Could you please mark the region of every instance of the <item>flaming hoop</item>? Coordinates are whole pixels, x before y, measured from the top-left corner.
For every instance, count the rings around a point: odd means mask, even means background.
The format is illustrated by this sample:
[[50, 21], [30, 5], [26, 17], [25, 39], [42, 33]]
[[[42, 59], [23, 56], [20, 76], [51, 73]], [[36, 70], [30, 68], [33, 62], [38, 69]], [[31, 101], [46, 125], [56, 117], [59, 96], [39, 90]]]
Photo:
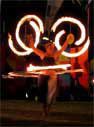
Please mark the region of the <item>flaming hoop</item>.
[[[33, 77], [37, 78], [39, 74], [40, 75], [43, 74], [44, 75], [48, 75], [48, 74], [42, 71], [36, 71], [32, 72], [10, 72], [8, 73], [8, 77], [12, 78], [15, 77], [27, 77], [25, 78], [29, 77]], [[65, 70], [57, 72], [55, 73], [58, 74], [63, 74], [76, 72], [79, 73], [79, 72], [83, 72], [83, 69], [76, 69], [74, 70]]]

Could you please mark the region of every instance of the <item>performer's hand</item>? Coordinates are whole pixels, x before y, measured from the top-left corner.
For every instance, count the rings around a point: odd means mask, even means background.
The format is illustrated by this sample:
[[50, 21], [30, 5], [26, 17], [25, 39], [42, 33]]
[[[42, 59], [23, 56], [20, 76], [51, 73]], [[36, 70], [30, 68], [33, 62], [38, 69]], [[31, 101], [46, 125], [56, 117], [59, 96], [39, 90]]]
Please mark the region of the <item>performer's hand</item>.
[[74, 41], [74, 36], [71, 32], [69, 35], [68, 33], [67, 39], [66, 39], [68, 43], [68, 44], [72, 44]]

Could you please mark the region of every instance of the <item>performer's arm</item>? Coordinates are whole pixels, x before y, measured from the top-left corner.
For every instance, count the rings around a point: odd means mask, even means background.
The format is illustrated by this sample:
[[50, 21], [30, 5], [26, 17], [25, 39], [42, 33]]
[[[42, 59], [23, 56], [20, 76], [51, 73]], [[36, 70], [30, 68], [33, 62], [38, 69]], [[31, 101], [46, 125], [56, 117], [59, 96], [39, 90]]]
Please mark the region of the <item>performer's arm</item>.
[[69, 42], [73, 42], [74, 40], [74, 35], [73, 34], [69, 34], [67, 37], [67, 38], [60, 50], [59, 50], [55, 53], [55, 57], [56, 61], [61, 54], [67, 47]]
[[42, 59], [45, 57], [45, 53], [39, 49], [34, 47], [34, 41], [31, 36], [28, 35], [27, 38], [28, 39], [30, 44], [29, 45], [38, 56], [40, 56], [41, 60]]
[[67, 47], [68, 45], [68, 43], [69, 42], [65, 41], [63, 46], [62, 46], [60, 50], [58, 50], [55, 54], [55, 59], [59, 59], [58, 58], [61, 54]]

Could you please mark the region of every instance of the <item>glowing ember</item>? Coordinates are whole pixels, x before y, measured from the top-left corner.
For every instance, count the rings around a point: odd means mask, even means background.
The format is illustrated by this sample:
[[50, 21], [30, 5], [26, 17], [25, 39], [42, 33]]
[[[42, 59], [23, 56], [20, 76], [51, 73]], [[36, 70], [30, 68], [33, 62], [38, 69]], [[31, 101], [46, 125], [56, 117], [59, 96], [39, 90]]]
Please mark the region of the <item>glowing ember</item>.
[[27, 71], [30, 71], [41, 70], [54, 69], [60, 69], [58, 68], [66, 70], [67, 68], [71, 66], [71, 64], [66, 64], [60, 65], [48, 66], [41, 66], [43, 67], [39, 66], [33, 66], [31, 63], [28, 68], [27, 66]]

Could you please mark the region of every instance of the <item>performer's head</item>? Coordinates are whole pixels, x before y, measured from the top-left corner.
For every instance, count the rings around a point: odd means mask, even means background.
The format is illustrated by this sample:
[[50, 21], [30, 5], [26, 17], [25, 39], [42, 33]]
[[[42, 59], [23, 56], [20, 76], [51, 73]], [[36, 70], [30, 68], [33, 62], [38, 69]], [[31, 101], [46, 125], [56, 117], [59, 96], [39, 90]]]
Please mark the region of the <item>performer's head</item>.
[[41, 38], [41, 41], [40, 45], [44, 48], [45, 52], [47, 52], [49, 55], [55, 52], [56, 50], [56, 48], [53, 42], [54, 37], [53, 39], [51, 32], [48, 36], [48, 31], [45, 31]]
[[45, 46], [44, 46], [47, 53], [50, 54], [54, 53], [55, 51], [55, 44], [54, 46], [53, 42], [47, 42], [49, 43], [45, 44]]

